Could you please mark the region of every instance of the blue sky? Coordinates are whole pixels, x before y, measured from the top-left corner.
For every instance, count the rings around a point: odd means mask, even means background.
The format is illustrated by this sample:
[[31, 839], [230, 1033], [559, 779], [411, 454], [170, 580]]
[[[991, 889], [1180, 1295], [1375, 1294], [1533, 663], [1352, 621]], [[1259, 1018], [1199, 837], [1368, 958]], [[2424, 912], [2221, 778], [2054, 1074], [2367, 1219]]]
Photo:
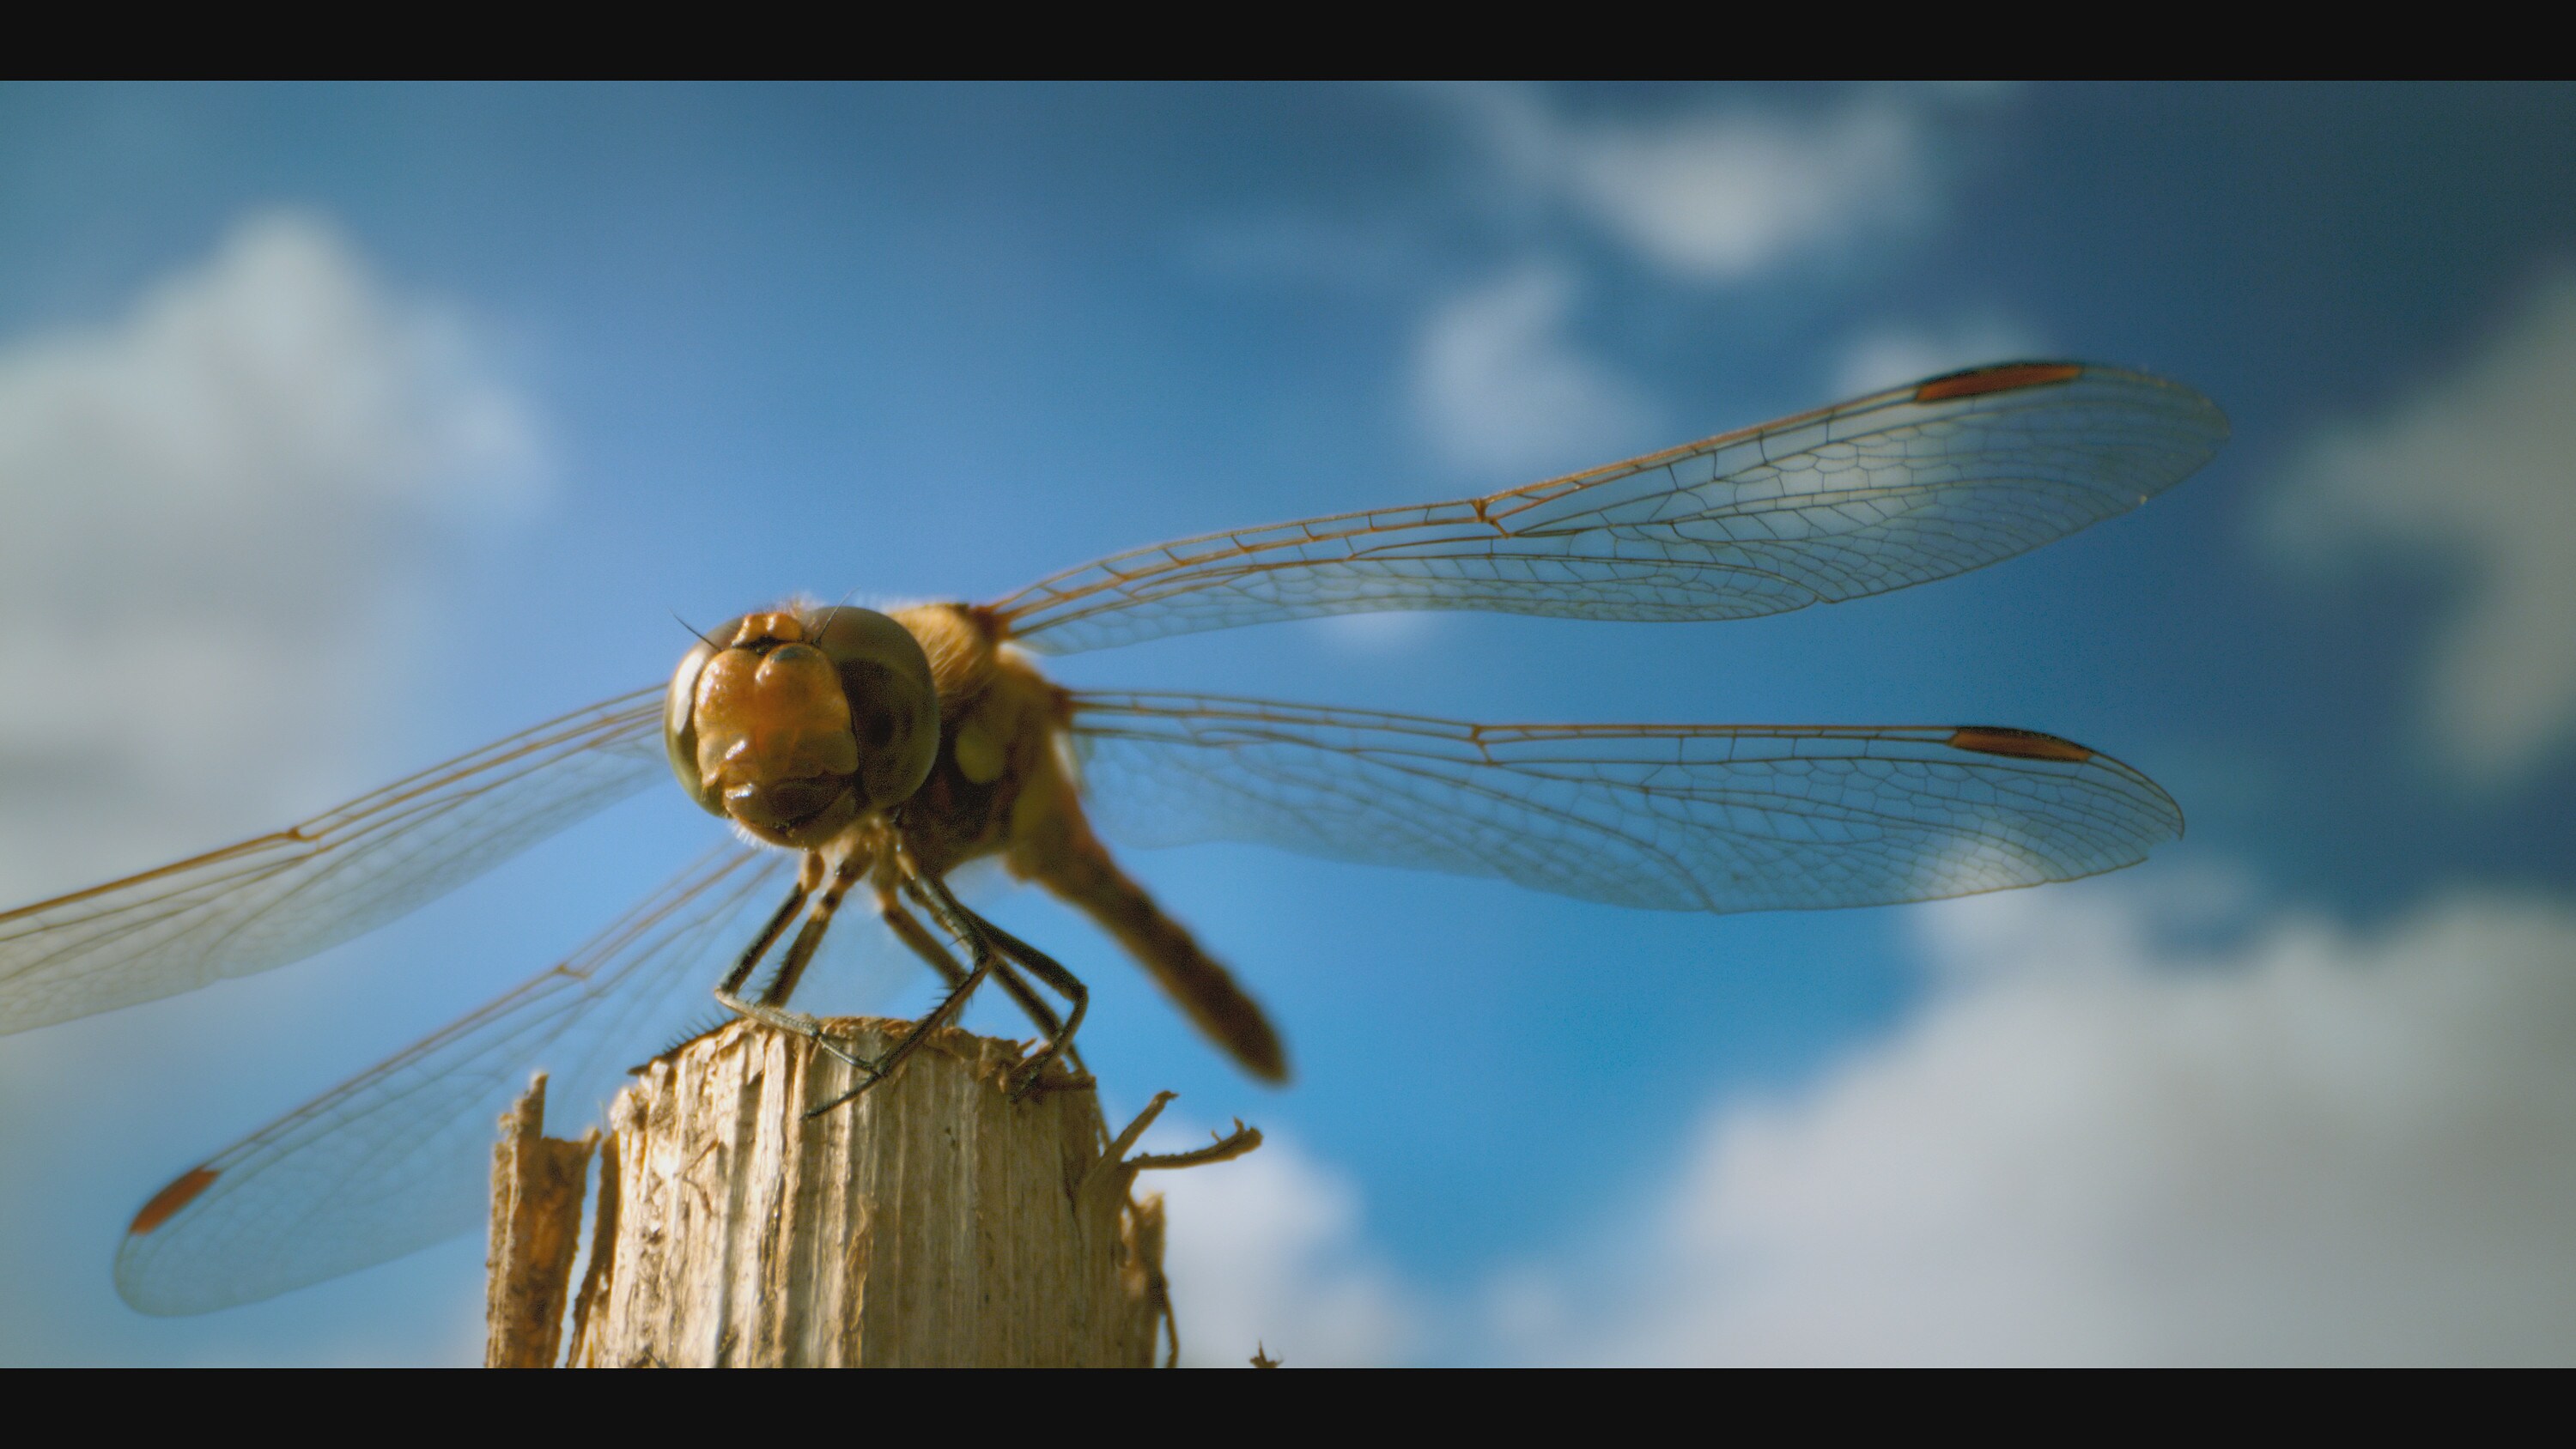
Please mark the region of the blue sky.
[[[2576, 90], [2405, 88], [138, 89], [0, 88], [0, 668], [0, 898], [30, 900], [268, 828], [404, 771], [665, 673], [699, 622], [786, 595], [986, 598], [1092, 556], [1171, 535], [1504, 487], [1976, 361], [2059, 354], [2147, 368], [2206, 391], [2236, 426], [2212, 467], [2134, 515], [1961, 580], [1777, 619], [1681, 627], [1394, 615], [1196, 636], [1062, 660], [1068, 683], [1230, 691], [1485, 719], [1996, 721], [2068, 734], [2146, 769], [2184, 804], [2189, 838], [2121, 877], [1961, 905], [1729, 919], [1628, 913], [1476, 883], [1215, 846], [1138, 855], [1134, 866], [1274, 1007], [1301, 1071], [1284, 1093], [1236, 1078], [1085, 925], [1037, 898], [1000, 908], [1098, 993], [1083, 1041], [1114, 1115], [1169, 1087], [1191, 1124], [1257, 1121], [1274, 1142], [1253, 1160], [1172, 1179], [1175, 1283], [1203, 1356], [1232, 1362], [1258, 1337], [1294, 1362], [1657, 1360], [2565, 1360], [2576, 1345], [2576, 997], [2576, 767], [2576, 489]], [[712, 825], [673, 790], [633, 802], [396, 927], [285, 971], [0, 1043], [0, 1361], [470, 1361], [479, 1355], [480, 1244], [468, 1241], [255, 1307], [189, 1320], [141, 1319], [114, 1298], [107, 1263], [132, 1205], [177, 1170], [553, 959], [687, 857]]]

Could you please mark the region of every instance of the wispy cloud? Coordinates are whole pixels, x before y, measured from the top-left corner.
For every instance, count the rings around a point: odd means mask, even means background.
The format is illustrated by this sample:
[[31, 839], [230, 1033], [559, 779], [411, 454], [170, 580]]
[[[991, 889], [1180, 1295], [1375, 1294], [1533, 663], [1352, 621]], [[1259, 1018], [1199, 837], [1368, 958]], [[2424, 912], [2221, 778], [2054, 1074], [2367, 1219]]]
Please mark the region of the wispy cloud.
[[2046, 341], [2036, 330], [2012, 318], [1992, 313], [1962, 315], [1938, 326], [1895, 325], [1866, 333], [1848, 345], [1836, 370], [1833, 397], [1855, 396], [1968, 366], [2042, 356], [2048, 351]]
[[1874, 236], [1900, 233], [1933, 216], [1953, 168], [1947, 130], [1960, 105], [1992, 93], [1966, 89], [1874, 88], [1852, 90], [1828, 106], [1794, 108], [1748, 99], [1646, 120], [1575, 117], [1535, 88], [1506, 85], [1441, 87], [1436, 93], [1463, 118], [1500, 166], [1529, 191], [1572, 210], [1658, 267], [1683, 278], [1716, 283], [1740, 281], [1791, 258]]
[[1613, 369], [1584, 352], [1570, 332], [1577, 289], [1571, 274], [1559, 267], [1535, 264], [1513, 270], [1434, 309], [1424, 321], [1415, 350], [1412, 387], [1416, 418], [1429, 442], [1446, 461], [1499, 485], [1606, 461], [1639, 444], [1653, 415], [1648, 403]]
[[1712, 1119], [1659, 1211], [1625, 1241], [1609, 1295], [1511, 1284], [1528, 1356], [1646, 1362], [2164, 1363], [2565, 1362], [2576, 1349], [2576, 911], [2548, 902], [2460, 897], [2372, 933], [2287, 918], [2225, 950], [2159, 943], [2157, 903], [2116, 889], [1991, 897], [1927, 912], [1931, 950], [1951, 967], [1952, 985], [1915, 1021], [1790, 1102], [1723, 1107]]
[[390, 292], [336, 230], [309, 216], [278, 214], [246, 220], [205, 260], [151, 286], [115, 321], [0, 345], [0, 489], [11, 523], [0, 535], [0, 671], [15, 683], [0, 695], [0, 895], [14, 899], [213, 841], [206, 832], [268, 823], [282, 799], [309, 805], [377, 766], [364, 745], [390, 692], [420, 585], [424, 526], [486, 519], [524, 505], [544, 480], [544, 453], [531, 410], [494, 375], [458, 312]]
[[2271, 544], [2292, 561], [2345, 568], [2450, 566], [2459, 569], [2459, 597], [2426, 665], [2423, 713], [2436, 758], [2464, 779], [2498, 784], [2527, 773], [2566, 741], [2576, 720], [2576, 274], [2560, 274], [2536, 289], [2513, 323], [2466, 364], [2432, 381], [2383, 417], [2346, 423], [2314, 441], [2276, 496], [2265, 520]]

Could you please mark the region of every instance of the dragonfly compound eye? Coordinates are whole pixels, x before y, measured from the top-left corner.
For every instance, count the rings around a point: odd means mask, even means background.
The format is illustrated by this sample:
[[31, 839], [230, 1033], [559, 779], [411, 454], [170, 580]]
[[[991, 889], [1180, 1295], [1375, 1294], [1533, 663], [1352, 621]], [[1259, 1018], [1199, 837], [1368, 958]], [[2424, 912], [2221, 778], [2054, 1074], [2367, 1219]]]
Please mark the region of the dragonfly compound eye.
[[865, 808], [885, 808], [910, 797], [926, 779], [936, 759], [940, 737], [939, 702], [927, 656], [915, 635], [894, 619], [869, 609], [843, 606], [807, 611], [802, 620], [809, 636], [837, 670], [857, 747], [857, 779]]
[[695, 716], [698, 683], [709, 662], [728, 647], [722, 641], [734, 639], [744, 619], [729, 620], [707, 635], [682, 658], [666, 689], [664, 732], [667, 759], [677, 779], [690, 797], [711, 813], [723, 817], [725, 813], [720, 794], [709, 788], [699, 772], [697, 761], [698, 731]]

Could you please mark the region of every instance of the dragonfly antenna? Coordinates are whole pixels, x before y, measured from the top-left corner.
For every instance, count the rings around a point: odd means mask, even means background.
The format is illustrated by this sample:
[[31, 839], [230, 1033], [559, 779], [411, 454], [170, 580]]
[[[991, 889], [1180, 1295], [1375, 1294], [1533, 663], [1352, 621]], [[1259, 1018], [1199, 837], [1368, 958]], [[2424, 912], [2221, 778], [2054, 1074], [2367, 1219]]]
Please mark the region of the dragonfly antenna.
[[712, 648], [722, 648], [717, 642], [703, 632], [691, 625], [674, 610], [671, 616], [686, 630], [699, 640]]

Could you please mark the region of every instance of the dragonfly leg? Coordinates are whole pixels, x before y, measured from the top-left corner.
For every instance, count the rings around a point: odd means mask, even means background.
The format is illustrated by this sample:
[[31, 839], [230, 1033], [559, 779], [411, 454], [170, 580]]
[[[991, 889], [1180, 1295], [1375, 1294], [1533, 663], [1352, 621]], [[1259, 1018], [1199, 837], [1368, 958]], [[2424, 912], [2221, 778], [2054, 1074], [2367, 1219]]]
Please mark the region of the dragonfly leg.
[[[820, 896], [814, 894], [825, 870], [822, 856], [809, 852], [801, 865], [796, 891], [775, 915], [714, 993], [719, 1003], [740, 1016], [813, 1041], [827, 1053], [859, 1071], [875, 1073], [879, 1068], [844, 1051], [811, 1015], [785, 1009], [783, 1003], [817, 948], [834, 910], [856, 876], [852, 860], [844, 861]], [[793, 942], [777, 974], [756, 1001], [737, 994], [762, 957], [808, 898], [813, 900], [811, 915]]]
[[[856, 1098], [890, 1075], [926, 1041], [931, 1032], [954, 1019], [983, 980], [1003, 960], [998, 950], [959, 913], [962, 909], [941, 886], [938, 896], [919, 896], [946, 928], [970, 948], [974, 965], [956, 977], [947, 996], [932, 1011], [915, 1024], [881, 1060], [867, 1066], [867, 1076], [840, 1095], [807, 1111], [806, 1117], [818, 1116]], [[906, 860], [907, 888], [918, 892], [920, 877]]]
[[[872, 863], [855, 850], [834, 869], [829, 882], [815, 899], [806, 923], [790, 947], [776, 974], [759, 996], [760, 1004], [783, 1008], [812, 960], [839, 906], [850, 889], [865, 875]], [[820, 855], [809, 856], [819, 874]]]
[[[934, 1009], [915, 1024], [886, 1056], [877, 1063], [869, 1076], [838, 1097], [808, 1111], [809, 1117], [825, 1112], [860, 1095], [890, 1074], [926, 1041], [932, 1031], [955, 1020], [975, 990], [997, 967], [1008, 970], [1008, 963], [989, 933], [989, 924], [965, 908], [936, 876], [923, 871], [898, 841], [889, 864], [903, 891], [924, 907], [953, 938], [970, 949], [972, 967], [954, 976], [950, 992]], [[935, 967], [946, 961], [945, 976], [955, 967], [942, 948], [931, 960]]]
[[811, 895], [820, 879], [821, 858], [809, 852], [800, 864], [799, 877], [789, 897], [781, 905], [750, 944], [718, 988], [720, 995], [737, 992]]
[[[884, 1079], [925, 1042], [932, 1031], [953, 1021], [985, 978], [1000, 971], [1008, 980], [1014, 960], [1068, 999], [1073, 1009], [1037, 1054], [1014, 1070], [1013, 1099], [1023, 1099], [1041, 1085], [1038, 1072], [1069, 1049], [1070, 1040], [1087, 1010], [1088, 993], [1077, 978], [1059, 964], [963, 905], [937, 875], [920, 870], [898, 843], [894, 861], [904, 892], [926, 909], [953, 938], [970, 948], [972, 967], [956, 975], [954, 959], [923, 931], [921, 943], [933, 949], [924, 957], [954, 980], [950, 993], [933, 1011], [920, 1020], [882, 1060], [874, 1064], [869, 1076], [838, 1097], [808, 1111], [809, 1118], [853, 1099]], [[1090, 1086], [1086, 1073], [1084, 1079], [1045, 1083], [1049, 1087]], [[1045, 1007], [1032, 991], [1022, 1004]]]
[[[879, 914], [892, 933], [934, 969], [953, 988], [962, 982], [967, 972], [897, 896], [880, 889]], [[995, 962], [994, 977], [1005, 991], [1050, 1041], [1068, 1035], [1057, 1013], [1007, 959]], [[1080, 1056], [1067, 1042], [1063, 1054], [1076, 1080], [1089, 1078]]]
[[1085, 1078], [1071, 1044], [1088, 1009], [1088, 990], [1079, 979], [1052, 958], [953, 900], [956, 909], [966, 914], [990, 938], [994, 946], [1068, 1001], [1071, 1008], [1061, 1027], [1050, 1032], [1046, 1044], [1015, 1070], [1014, 1098], [1023, 1098], [1040, 1086], [1040, 1076], [1047, 1064], [1060, 1056], [1067, 1058], [1073, 1070]]

